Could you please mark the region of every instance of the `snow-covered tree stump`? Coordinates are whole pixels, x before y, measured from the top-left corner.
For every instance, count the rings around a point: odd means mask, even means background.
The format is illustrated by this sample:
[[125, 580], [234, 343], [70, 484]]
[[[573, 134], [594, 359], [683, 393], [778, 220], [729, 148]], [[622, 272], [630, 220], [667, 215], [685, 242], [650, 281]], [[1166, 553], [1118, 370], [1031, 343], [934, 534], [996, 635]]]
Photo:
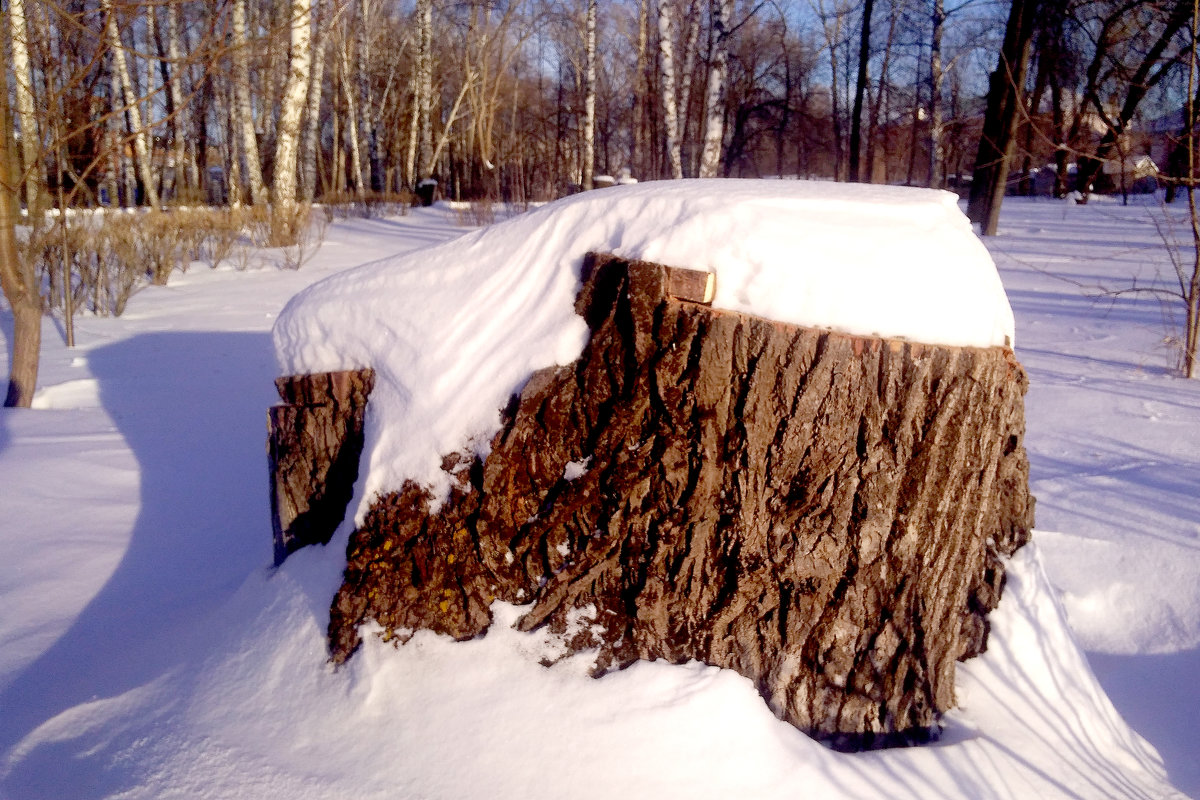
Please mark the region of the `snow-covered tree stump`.
[[954, 700], [955, 661], [981, 653], [1004, 580], [1001, 559], [1027, 541], [1033, 522], [1022, 436], [1026, 376], [1009, 349], [935, 346], [807, 329], [706, 306], [712, 287], [692, 272], [590, 255], [576, 308], [591, 328], [591, 339], [578, 362], [537, 372], [512, 401], [486, 460], [460, 453], [444, 458], [453, 489], [438, 502], [414, 482], [375, 499], [349, 543], [344, 583], [333, 602], [329, 631], [332, 660], [344, 662], [359, 645], [359, 624], [375, 619], [390, 638], [423, 628], [465, 639], [488, 629], [492, 600], [529, 604], [519, 627], [567, 634], [571, 651], [596, 650], [596, 675], [642, 659], [695, 660], [735, 670], [753, 681], [775, 714], [814, 736], [849, 749], [927, 739]]

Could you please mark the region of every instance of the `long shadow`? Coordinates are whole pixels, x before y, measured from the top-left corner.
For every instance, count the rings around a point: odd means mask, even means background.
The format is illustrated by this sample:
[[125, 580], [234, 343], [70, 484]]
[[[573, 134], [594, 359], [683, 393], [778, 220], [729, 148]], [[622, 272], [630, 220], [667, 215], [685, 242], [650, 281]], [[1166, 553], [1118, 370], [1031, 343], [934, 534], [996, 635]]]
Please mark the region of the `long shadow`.
[[1200, 797], [1200, 738], [1194, 723], [1183, 723], [1178, 708], [1200, 709], [1200, 690], [1195, 679], [1200, 666], [1200, 647], [1172, 654], [1127, 656], [1089, 653], [1088, 659], [1105, 691], [1123, 717], [1159, 751], [1173, 784], [1191, 797]]
[[[99, 384], [102, 401], [135, 455], [141, 472], [140, 511], [123, 557], [109, 579], [59, 640], [0, 693], [0, 754], [9, 753], [33, 731], [62, 712], [148, 686], [204, 652], [196, 630], [212, 626], [210, 618], [251, 573], [271, 564], [271, 544], [264, 445], [266, 408], [274, 401], [271, 379], [275, 369], [270, 339], [266, 333], [161, 333], [135, 337], [89, 353], [89, 363]], [[80, 741], [32, 738], [0, 788], [0, 793], [24, 798], [100, 796], [123, 787], [134, 767], [113, 763], [102, 753], [80, 754]]]

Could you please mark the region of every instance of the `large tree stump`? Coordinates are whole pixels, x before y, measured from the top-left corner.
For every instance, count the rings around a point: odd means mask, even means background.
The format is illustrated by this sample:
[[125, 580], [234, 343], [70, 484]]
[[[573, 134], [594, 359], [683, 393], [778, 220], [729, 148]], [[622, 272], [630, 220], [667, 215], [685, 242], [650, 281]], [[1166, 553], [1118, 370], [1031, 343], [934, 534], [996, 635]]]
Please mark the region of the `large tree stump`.
[[374, 384], [374, 372], [363, 370], [277, 378], [276, 387], [285, 405], [272, 407], [268, 413], [268, 455], [272, 484], [270, 493], [273, 528], [275, 565], [281, 564], [288, 554], [306, 545], [327, 543], [343, 519], [358, 475], [359, 459], [363, 445], [363, 428], [367, 398]]
[[731, 668], [752, 680], [776, 715], [834, 746], [853, 749], [928, 738], [954, 699], [954, 662], [982, 651], [1004, 578], [1000, 558], [1026, 542], [1033, 522], [1022, 436], [1025, 375], [1008, 348], [960, 348], [851, 336], [768, 321], [671, 296], [672, 272], [661, 265], [590, 256], [577, 306], [593, 333], [578, 362], [541, 371], [514, 397], [486, 462], [461, 454], [448, 454], [443, 467], [454, 479], [450, 496], [431, 513], [428, 492], [412, 483], [376, 500], [348, 545], [345, 581], [333, 603], [329, 630], [332, 659], [339, 663], [354, 653], [360, 623], [376, 619], [390, 637], [423, 628], [466, 639], [487, 630], [493, 599], [531, 604], [519, 626], [569, 633], [573, 650], [597, 649], [596, 674], [643, 659], [690, 660]]

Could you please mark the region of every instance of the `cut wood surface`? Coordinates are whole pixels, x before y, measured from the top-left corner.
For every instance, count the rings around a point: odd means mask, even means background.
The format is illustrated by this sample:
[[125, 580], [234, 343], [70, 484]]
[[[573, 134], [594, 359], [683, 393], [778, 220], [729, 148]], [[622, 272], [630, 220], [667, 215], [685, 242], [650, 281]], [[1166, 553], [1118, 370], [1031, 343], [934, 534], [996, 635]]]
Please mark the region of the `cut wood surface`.
[[335, 663], [349, 658], [359, 643], [358, 625], [375, 619], [390, 638], [423, 628], [467, 639], [487, 630], [492, 600], [531, 605], [519, 624], [526, 631], [542, 626], [569, 636], [572, 651], [595, 649], [597, 675], [641, 659], [696, 660], [736, 670], [751, 679], [776, 715], [846, 750], [926, 739], [936, 731], [938, 716], [954, 705], [954, 662], [981, 652], [1003, 583], [1002, 557], [1026, 542], [1033, 523], [1023, 438], [1025, 375], [1008, 348], [960, 348], [851, 336], [779, 323], [674, 298], [670, 270], [660, 265], [590, 255], [576, 308], [593, 332], [578, 362], [537, 372], [511, 403], [487, 459], [449, 453], [442, 466], [454, 479], [450, 496], [433, 511], [427, 491], [412, 483], [376, 499], [348, 545], [346, 577], [330, 611], [330, 648]]

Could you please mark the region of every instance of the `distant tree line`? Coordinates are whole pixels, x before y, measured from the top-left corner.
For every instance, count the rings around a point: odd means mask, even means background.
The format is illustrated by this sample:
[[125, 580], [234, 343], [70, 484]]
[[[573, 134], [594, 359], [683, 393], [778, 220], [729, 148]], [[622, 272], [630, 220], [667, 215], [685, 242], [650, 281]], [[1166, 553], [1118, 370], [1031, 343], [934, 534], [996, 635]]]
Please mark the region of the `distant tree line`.
[[[397, 191], [436, 177], [444, 194], [458, 198], [549, 199], [590, 182], [589, 176], [627, 171], [637, 178], [782, 175], [941, 186], [970, 171], [984, 124], [984, 96], [1011, 84], [1015, 153], [1036, 163], [1082, 161], [1092, 173], [1119, 147], [1147, 96], [1164, 113], [1182, 108], [1182, 58], [1187, 50], [1191, 3], [1159, 0], [1016, 0], [520, 0], [8, 0], [7, 13], [9, 99], [13, 106], [25, 204], [49, 204], [60, 187], [77, 203], [135, 205], [169, 202], [303, 202], [332, 195]], [[1010, 10], [1024, 9], [1024, 29], [1005, 31]], [[1005, 56], [988, 89], [981, 76], [997, 66], [996, 52]]]

